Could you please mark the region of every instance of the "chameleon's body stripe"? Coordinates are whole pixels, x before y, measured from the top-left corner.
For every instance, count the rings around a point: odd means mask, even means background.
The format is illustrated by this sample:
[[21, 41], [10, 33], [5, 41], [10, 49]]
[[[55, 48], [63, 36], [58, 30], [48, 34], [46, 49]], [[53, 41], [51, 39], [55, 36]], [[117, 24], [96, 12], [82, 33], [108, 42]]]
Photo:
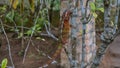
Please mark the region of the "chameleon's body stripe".
[[64, 27], [60, 29], [62, 30], [62, 31], [61, 35], [62, 33], [62, 38], [60, 43], [58, 43], [58, 48], [52, 57], [52, 59], [47, 62], [46, 65], [49, 66], [49, 64], [50, 64], [60, 55], [61, 51], [64, 47], [65, 46], [62, 46], [66, 44], [69, 37], [70, 25], [69, 18], [70, 20], [71, 12], [68, 10], [67, 10], [63, 13], [62, 17], [62, 21], [61, 24], [63, 22], [62, 26]]

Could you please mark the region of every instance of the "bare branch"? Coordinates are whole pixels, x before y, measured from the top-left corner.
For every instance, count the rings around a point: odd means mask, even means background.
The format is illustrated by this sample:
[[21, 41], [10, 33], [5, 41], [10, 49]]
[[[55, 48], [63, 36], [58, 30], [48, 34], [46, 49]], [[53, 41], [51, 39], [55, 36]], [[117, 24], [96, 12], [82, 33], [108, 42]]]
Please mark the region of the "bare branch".
[[15, 68], [12, 57], [11, 48], [11, 46], [7, 35], [4, 28], [2, 20], [0, 18], [0, 24], [1, 22], [3, 32], [6, 38], [8, 45], [7, 44], [8, 47], [10, 60], [13, 67], [14, 68]]

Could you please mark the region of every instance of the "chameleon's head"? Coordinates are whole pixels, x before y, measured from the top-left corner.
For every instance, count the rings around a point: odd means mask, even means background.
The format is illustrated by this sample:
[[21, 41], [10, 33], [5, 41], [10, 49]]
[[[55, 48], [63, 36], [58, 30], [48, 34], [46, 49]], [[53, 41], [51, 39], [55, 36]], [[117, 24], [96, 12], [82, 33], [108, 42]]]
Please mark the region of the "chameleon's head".
[[67, 10], [63, 12], [62, 18], [64, 21], [68, 21], [69, 20], [72, 13], [70, 10]]

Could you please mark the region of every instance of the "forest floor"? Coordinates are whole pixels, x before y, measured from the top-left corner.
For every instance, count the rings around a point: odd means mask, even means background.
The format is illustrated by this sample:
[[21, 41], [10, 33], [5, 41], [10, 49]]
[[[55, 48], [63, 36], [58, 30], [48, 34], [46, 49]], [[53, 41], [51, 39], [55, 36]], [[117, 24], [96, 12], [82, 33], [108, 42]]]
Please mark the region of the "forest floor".
[[106, 52], [105, 56], [103, 58], [102, 62], [100, 66], [100, 68], [120, 68], [120, 35], [118, 35], [115, 39], [109, 46], [109, 47]]
[[[37, 68], [45, 64], [46, 64], [47, 61], [51, 59], [48, 58], [48, 56], [53, 57], [52, 56], [55, 52], [58, 46], [56, 45], [59, 44], [52, 39], [53, 38], [45, 37], [39, 37], [42, 39], [36, 39], [36, 37], [32, 37], [32, 44], [31, 42], [26, 56], [25, 61], [26, 62], [22, 63], [23, 59], [23, 53], [22, 48], [21, 39], [12, 38], [13, 33], [7, 33], [10, 43], [11, 47], [12, 56], [15, 66], [15, 68]], [[120, 36], [119, 34], [111, 44], [110, 44], [108, 49], [104, 57], [103, 58], [101, 65], [100, 63], [100, 68], [120, 68]], [[8, 66], [11, 66], [10, 58], [9, 58], [7, 42], [5, 37], [2, 33], [2, 35], [0, 35], [0, 38], [2, 38], [2, 45], [0, 49], [0, 62], [5, 58], [7, 58], [9, 63], [8, 62]], [[59, 63], [60, 57], [59, 57], [55, 60], [59, 62], [58, 63], [53, 65], [50, 65], [46, 68], [60, 68], [59, 65]], [[26, 37], [25, 39], [24, 37], [24, 48], [26, 48], [29, 38], [30, 37]], [[95, 37], [97, 38], [97, 44], [100, 44], [101, 43], [99, 37]], [[47, 56], [45, 56], [46, 54]]]
[[[48, 58], [48, 56], [51, 57], [52, 57], [52, 56], [55, 52], [58, 46], [57, 47], [57, 42], [51, 38], [47, 37], [39, 37], [42, 39], [36, 39], [36, 37], [32, 37], [32, 43], [30, 43], [30, 46], [29, 46], [25, 60], [24, 64], [23, 62], [22, 64], [23, 60], [23, 57], [24, 51], [28, 43], [29, 37], [26, 37], [24, 40], [24, 47], [23, 51], [22, 48], [21, 39], [12, 38], [13, 34], [14, 33], [7, 33], [7, 35], [9, 39], [11, 48], [12, 56], [15, 67], [16, 68], [36, 68], [40, 67], [45, 64], [46, 64], [47, 61], [51, 59]], [[8, 62], [8, 66], [11, 66], [11, 64], [9, 56], [8, 52], [9, 54], [8, 46], [7, 46], [8, 44], [4, 35], [2, 34], [0, 37], [1, 39], [2, 37], [2, 45], [0, 49], [0, 64], [4, 58], [7, 58], [9, 63]], [[46, 68], [59, 68], [57, 64], [53, 64], [55, 65], [50, 65]], [[59, 57], [55, 60], [59, 62]]]

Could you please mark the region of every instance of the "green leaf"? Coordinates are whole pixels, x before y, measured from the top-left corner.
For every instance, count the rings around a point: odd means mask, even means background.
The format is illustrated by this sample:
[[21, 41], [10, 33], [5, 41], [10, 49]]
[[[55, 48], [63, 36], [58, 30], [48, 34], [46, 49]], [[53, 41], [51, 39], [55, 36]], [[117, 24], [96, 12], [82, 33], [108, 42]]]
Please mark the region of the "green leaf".
[[97, 8], [97, 10], [101, 10], [99, 11], [104, 12], [104, 8]]
[[21, 38], [23, 35], [23, 33], [20, 33], [18, 37], [19, 38]]
[[2, 60], [1, 68], [6, 68], [8, 61], [6, 58]]
[[96, 19], [98, 15], [94, 12], [93, 15]]
[[36, 29], [38, 32], [41, 28], [42, 27], [37, 27]]
[[10, 22], [14, 22], [13, 21], [15, 15], [14, 14], [14, 10], [13, 10], [9, 12], [6, 16], [6, 17]]
[[90, 2], [90, 7], [93, 13], [96, 9], [94, 2]]
[[54, 3], [54, 5], [52, 9], [55, 11], [58, 10], [60, 10], [60, 0], [55, 0]]
[[32, 33], [32, 29], [30, 30], [29, 30], [25, 33], [28, 35], [30, 35]]
[[5, 5], [2, 7], [0, 7], [0, 11], [4, 12], [3, 11], [5, 12], [7, 8], [7, 6]]
[[24, 23], [27, 23], [29, 21], [28, 18], [25, 18], [24, 21]]

